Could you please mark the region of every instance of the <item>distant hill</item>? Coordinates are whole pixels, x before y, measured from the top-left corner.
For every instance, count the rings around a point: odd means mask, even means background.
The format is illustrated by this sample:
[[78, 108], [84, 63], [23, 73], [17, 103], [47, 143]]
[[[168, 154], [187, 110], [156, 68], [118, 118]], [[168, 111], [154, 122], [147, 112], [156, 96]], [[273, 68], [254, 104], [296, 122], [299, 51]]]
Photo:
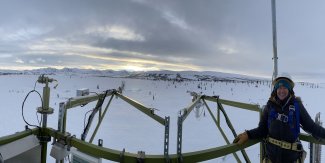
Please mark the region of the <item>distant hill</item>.
[[171, 71], [167, 70], [155, 71], [127, 71], [123, 70], [119, 71], [109, 70], [98, 70], [88, 69], [66, 68], [61, 69], [49, 68], [42, 68], [44, 69], [25, 70], [21, 71], [15, 70], [0, 70], [0, 75], [39, 75], [43, 74], [50, 75], [79, 75], [94, 76], [103, 77], [126, 78], [142, 79], [153, 80], [162, 80], [185, 81], [266, 81], [271, 79], [269, 79], [256, 77], [237, 74], [219, 72], [205, 71], [201, 72], [199, 71]]
[[255, 77], [236, 74], [218, 72], [206, 71], [201, 72], [197, 71], [172, 71], [165, 70], [161, 71], [154, 71], [140, 72], [136, 72], [130, 73], [129, 78], [145, 79], [154, 80], [165, 80], [186, 81], [194, 81], [192, 80], [199, 81], [251, 81], [262, 80], [266, 80], [268, 79]]

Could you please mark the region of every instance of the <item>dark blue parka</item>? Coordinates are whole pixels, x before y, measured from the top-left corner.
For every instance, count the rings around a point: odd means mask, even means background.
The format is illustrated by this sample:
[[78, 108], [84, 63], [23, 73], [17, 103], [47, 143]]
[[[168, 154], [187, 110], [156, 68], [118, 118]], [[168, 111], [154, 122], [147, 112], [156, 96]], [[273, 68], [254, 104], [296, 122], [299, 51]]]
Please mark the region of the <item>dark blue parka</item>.
[[[289, 111], [289, 106], [294, 104], [295, 99], [298, 103], [300, 114], [300, 123], [302, 127], [306, 132], [310, 133], [314, 136], [320, 138], [325, 138], [325, 129], [317, 124], [313, 121], [303, 105], [300, 98], [296, 97], [292, 94], [282, 101], [275, 96], [271, 97], [268, 101], [266, 106], [263, 112], [262, 117], [257, 128], [247, 131], [249, 139], [255, 139], [262, 138], [271, 137], [275, 139], [292, 143], [296, 141], [293, 133], [290, 129], [289, 124], [278, 120], [274, 120], [270, 123], [270, 127], [268, 127], [268, 122], [269, 114], [272, 107], [277, 113], [288, 115]], [[296, 161], [300, 156], [300, 152], [284, 149], [273, 144], [267, 143], [266, 146], [266, 153], [269, 159], [274, 163], [288, 163]], [[293, 119], [294, 123], [292, 124], [296, 124], [295, 118]]]

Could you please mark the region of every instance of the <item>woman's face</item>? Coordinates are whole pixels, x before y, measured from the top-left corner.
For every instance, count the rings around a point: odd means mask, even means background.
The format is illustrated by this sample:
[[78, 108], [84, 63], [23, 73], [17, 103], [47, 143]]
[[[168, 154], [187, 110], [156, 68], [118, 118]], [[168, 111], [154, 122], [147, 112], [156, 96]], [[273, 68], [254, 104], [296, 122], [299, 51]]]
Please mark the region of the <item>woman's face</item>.
[[280, 100], [284, 100], [288, 95], [289, 94], [289, 90], [285, 87], [284, 86], [280, 86], [277, 90], [277, 95]]

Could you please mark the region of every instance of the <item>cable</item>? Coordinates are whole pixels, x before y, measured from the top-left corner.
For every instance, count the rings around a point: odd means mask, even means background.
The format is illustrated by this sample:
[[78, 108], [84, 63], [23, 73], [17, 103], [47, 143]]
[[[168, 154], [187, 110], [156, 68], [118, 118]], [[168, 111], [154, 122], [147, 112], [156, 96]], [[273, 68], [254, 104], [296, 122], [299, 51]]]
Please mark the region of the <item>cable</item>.
[[35, 90], [37, 82], [37, 80], [34, 85], [34, 89], [32, 90]]
[[87, 111], [84, 116], [84, 130], [86, 125], [86, 120], [87, 114], [94, 110], [95, 109], [90, 109], [92, 110]]
[[40, 122], [37, 114], [38, 112], [36, 110], [36, 114], [37, 120], [39, 124], [40, 127], [41, 125], [41, 120]]
[[[95, 109], [90, 109], [92, 110], [87, 111], [84, 116], [84, 128], [85, 130], [86, 122], [86, 118], [88, 113], [94, 110]], [[97, 95], [99, 100], [100, 97], [99, 94], [96, 92], [90, 92], [88, 93], [93, 93]], [[81, 107], [85, 106], [86, 105], [82, 105]]]
[[98, 111], [98, 109], [99, 111], [101, 107], [109, 91], [110, 90], [107, 90], [102, 98], [99, 98], [97, 103], [94, 109], [92, 109], [92, 113], [89, 115], [87, 123], [83, 130], [81, 137], [81, 140], [85, 140], [86, 136], [92, 122], [93, 118]]
[[33, 90], [29, 92], [24, 99], [24, 100], [22, 104], [22, 117], [24, 121], [27, 125], [37, 127], [41, 127], [39, 126], [30, 124], [25, 120], [24, 113], [24, 106], [25, 102], [30, 94], [34, 92], [36, 92], [39, 96], [41, 100], [42, 105], [41, 105], [43, 109], [43, 100], [41, 95], [38, 91], [34, 90]]

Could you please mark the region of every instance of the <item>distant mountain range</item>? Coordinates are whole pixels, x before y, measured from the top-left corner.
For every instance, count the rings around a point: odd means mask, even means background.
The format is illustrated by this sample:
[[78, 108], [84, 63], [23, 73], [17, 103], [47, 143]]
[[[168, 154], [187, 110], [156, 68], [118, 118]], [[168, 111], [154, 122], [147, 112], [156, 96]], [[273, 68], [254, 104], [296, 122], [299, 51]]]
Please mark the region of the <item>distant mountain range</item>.
[[171, 71], [167, 70], [155, 71], [127, 71], [123, 70], [119, 71], [109, 70], [96, 70], [88, 69], [66, 68], [61, 69], [49, 68], [42, 68], [44, 69], [24, 70], [21, 71], [17, 70], [0, 70], [0, 75], [39, 75], [43, 74], [50, 75], [82, 75], [103, 77], [126, 78], [142, 79], [155, 80], [163, 80], [186, 81], [265, 81], [270, 79], [256, 77], [237, 74], [218, 72], [206, 71], [200, 72], [202, 71]]

